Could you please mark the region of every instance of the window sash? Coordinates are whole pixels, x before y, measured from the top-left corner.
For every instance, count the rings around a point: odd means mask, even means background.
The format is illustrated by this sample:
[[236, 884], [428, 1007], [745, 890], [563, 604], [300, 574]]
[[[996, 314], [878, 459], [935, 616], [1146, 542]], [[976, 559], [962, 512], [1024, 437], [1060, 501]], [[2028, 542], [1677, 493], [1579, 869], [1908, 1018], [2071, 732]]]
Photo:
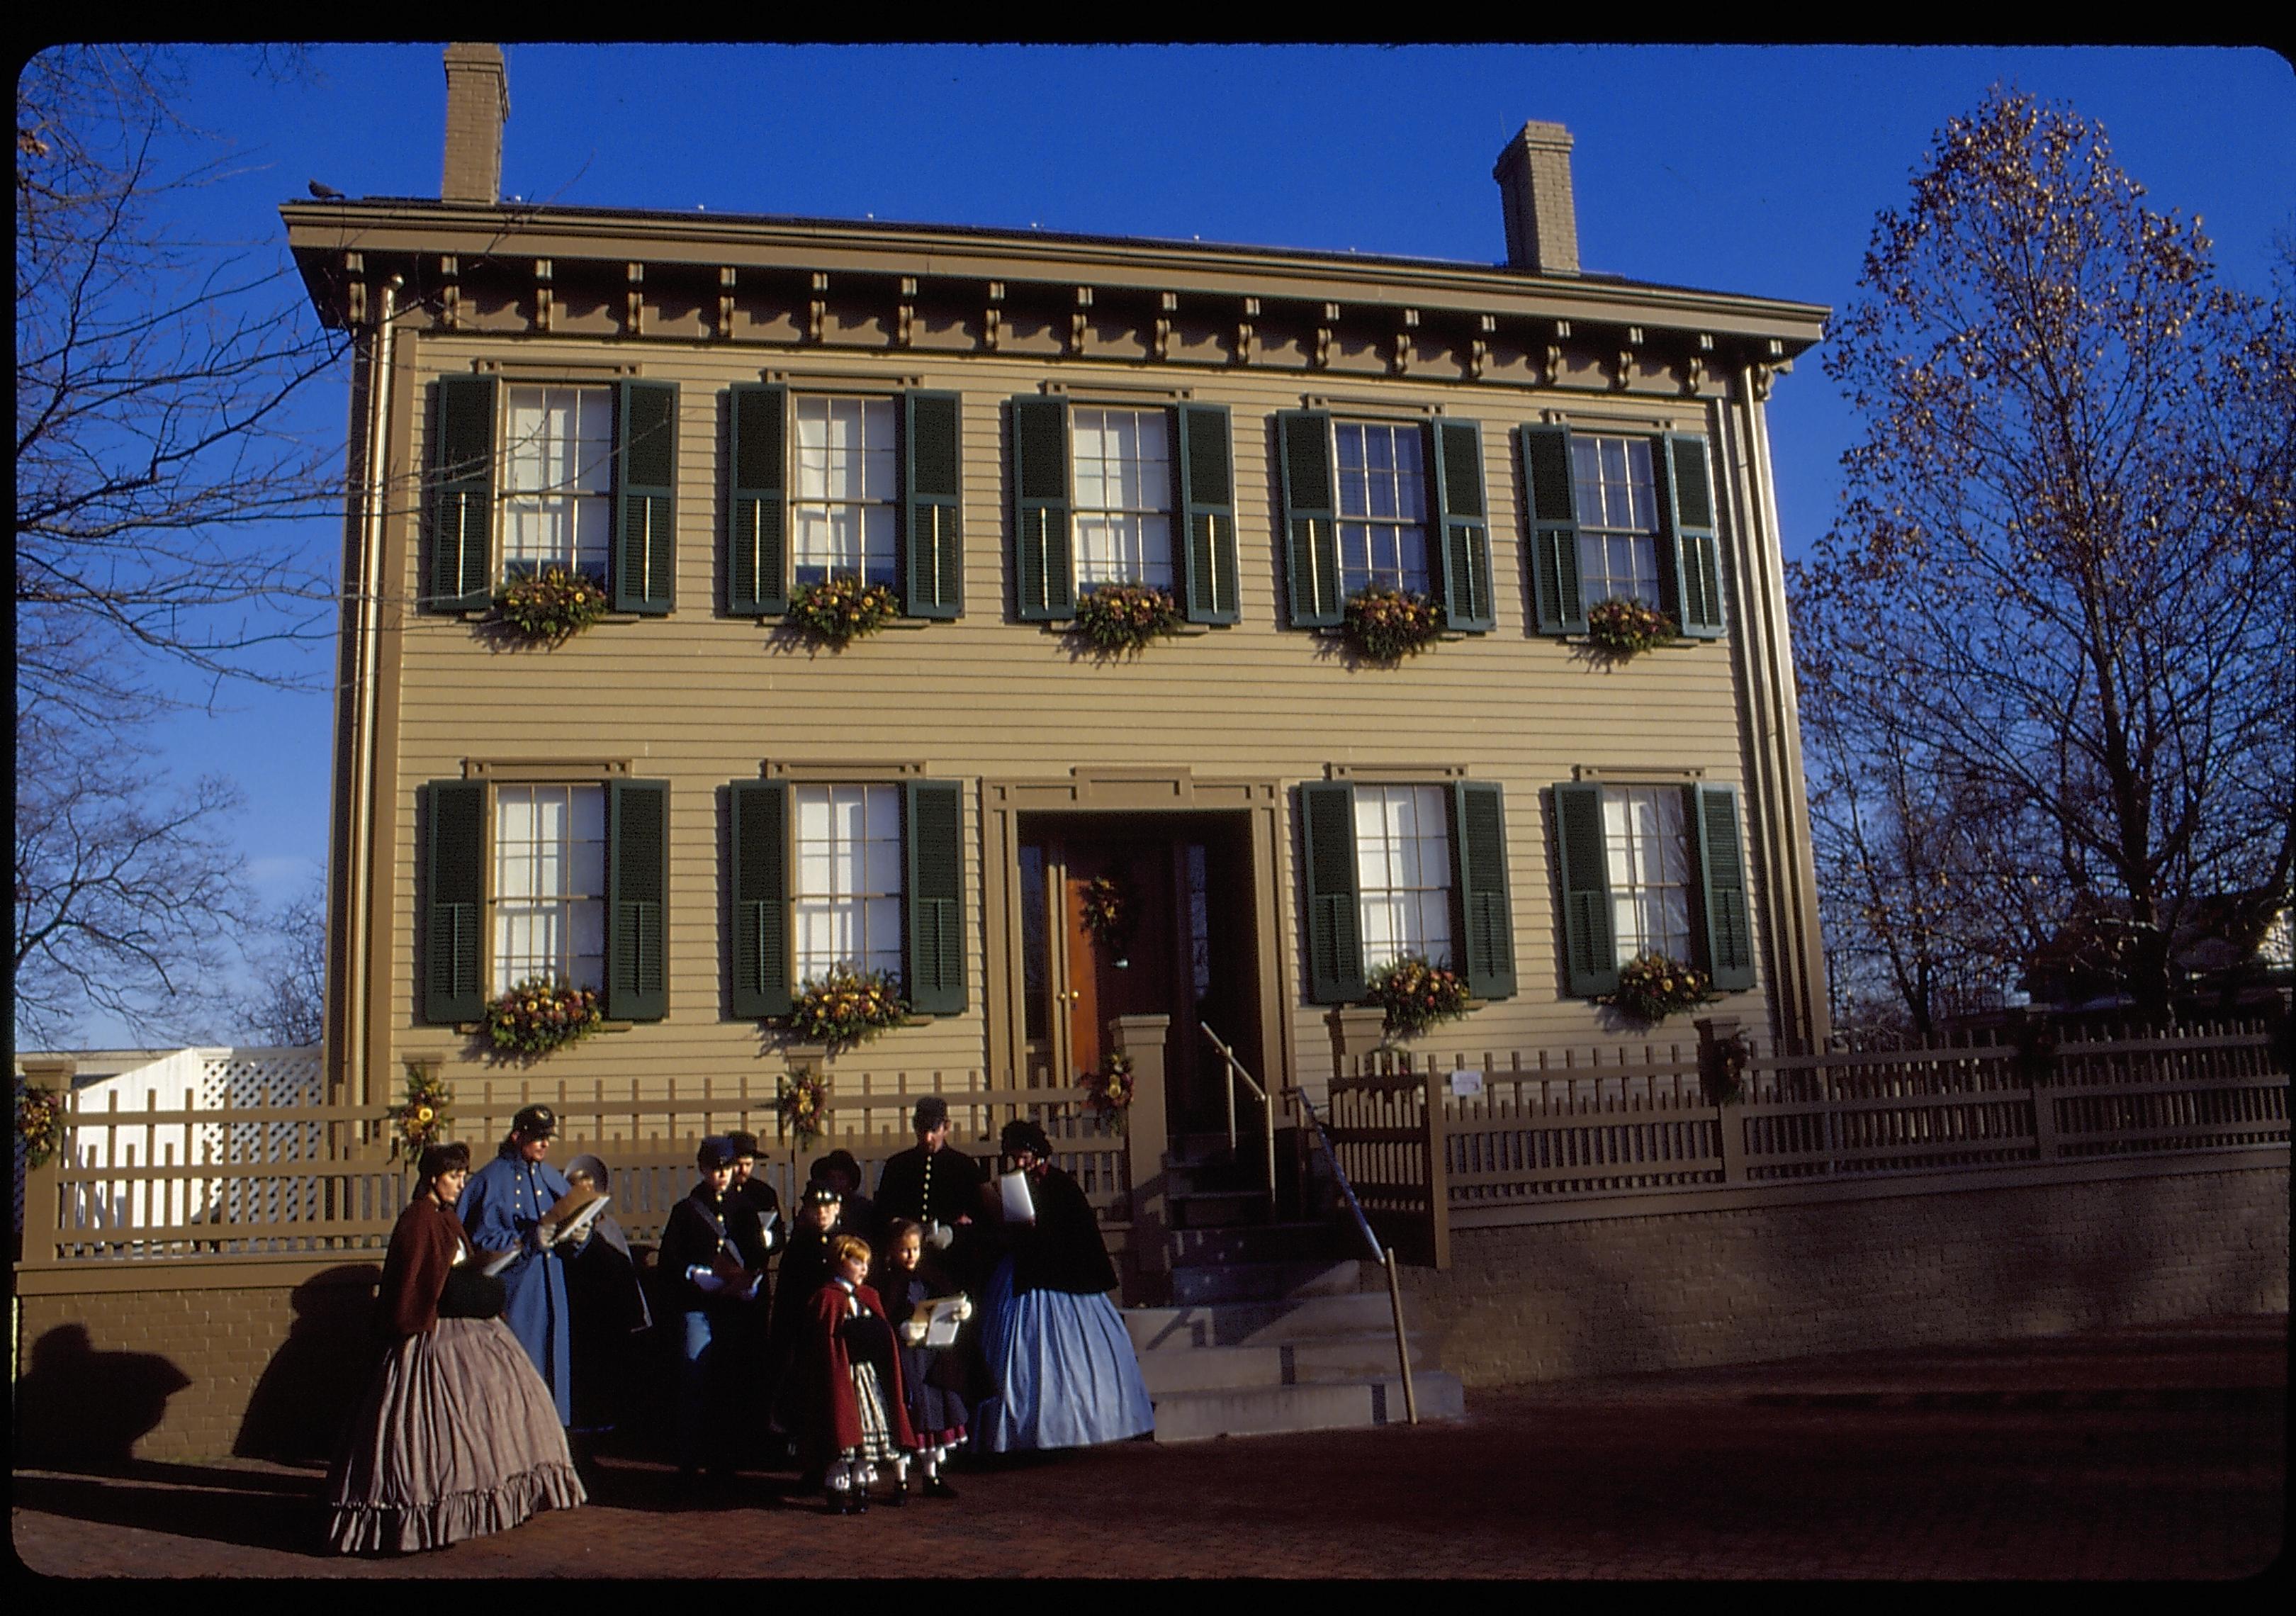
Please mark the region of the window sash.
[[1425, 594], [1429, 589], [1423, 454], [1419, 428], [1412, 424], [1334, 422], [1333, 431], [1338, 502], [1338, 531], [1342, 595], [1352, 595], [1374, 584]]
[[896, 581], [895, 505], [898, 492], [894, 399], [800, 396], [796, 399], [791, 554], [792, 581], [800, 585], [844, 578], [890, 585]]
[[614, 434], [614, 389], [592, 386], [517, 386], [507, 388], [504, 420], [501, 552], [504, 574], [559, 566], [603, 578], [608, 562]]
[[883, 784], [798, 786], [791, 791], [794, 854], [791, 884], [794, 974], [800, 984], [817, 982], [833, 965], [901, 977], [903, 882], [899, 786]]
[[1658, 544], [1660, 527], [1651, 441], [1645, 439], [1575, 434], [1570, 439], [1571, 467], [1578, 523], [1578, 562], [1583, 599], [1590, 604], [1611, 598], [1629, 599], [1659, 610], [1672, 610], [1662, 598]]
[[605, 958], [605, 790], [603, 786], [498, 786], [495, 799], [493, 879], [488, 898], [493, 914], [492, 989], [498, 996], [529, 977], [551, 977], [572, 986], [603, 991]]
[[1617, 964], [1623, 964], [1644, 953], [1661, 953], [1681, 961], [1694, 958], [1691, 936], [1691, 887], [1693, 860], [1681, 787], [1605, 787], [1603, 795], [1605, 863], [1610, 891]]
[[1452, 964], [1451, 890], [1453, 874], [1445, 789], [1439, 786], [1357, 786], [1355, 792], [1355, 841], [1364, 968], [1367, 972], [1392, 964], [1404, 954], [1416, 955], [1445, 967]]
[[1139, 410], [1078, 406], [1070, 412], [1070, 447], [1076, 579], [1079, 590], [1112, 583], [1139, 584], [1170, 589], [1174, 583], [1171, 534], [1172, 475], [1168, 412], [1160, 408]]

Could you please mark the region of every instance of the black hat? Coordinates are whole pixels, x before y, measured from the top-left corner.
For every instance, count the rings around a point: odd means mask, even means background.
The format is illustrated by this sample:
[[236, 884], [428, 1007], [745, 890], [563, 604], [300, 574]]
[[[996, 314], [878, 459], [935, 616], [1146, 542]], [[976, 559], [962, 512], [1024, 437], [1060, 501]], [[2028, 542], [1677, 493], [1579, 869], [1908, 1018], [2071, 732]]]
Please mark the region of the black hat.
[[813, 1164], [808, 1176], [817, 1178], [824, 1177], [826, 1171], [842, 1172], [857, 1190], [863, 1182], [864, 1177], [860, 1165], [849, 1150], [834, 1149]]
[[1000, 1134], [1000, 1146], [1005, 1153], [1012, 1154], [1026, 1148], [1040, 1158], [1051, 1156], [1050, 1141], [1039, 1124], [1025, 1119], [1016, 1119], [1004, 1125]]
[[512, 1120], [512, 1133], [529, 1138], [549, 1138], [557, 1132], [557, 1120], [552, 1109], [544, 1104], [536, 1103], [525, 1106], [516, 1112]]
[[949, 1108], [946, 1099], [936, 1095], [920, 1099], [914, 1111], [913, 1126], [917, 1132], [930, 1131], [949, 1120]]
[[733, 1142], [724, 1136], [713, 1135], [702, 1138], [697, 1150], [697, 1165], [706, 1172], [732, 1164], [736, 1153]]
[[745, 1156], [756, 1157], [759, 1153], [757, 1135], [747, 1131], [734, 1130], [727, 1133], [725, 1136], [732, 1145], [735, 1157]]
[[808, 1207], [824, 1204], [841, 1207], [842, 1196], [835, 1189], [816, 1180], [808, 1184], [801, 1199], [801, 1205]]

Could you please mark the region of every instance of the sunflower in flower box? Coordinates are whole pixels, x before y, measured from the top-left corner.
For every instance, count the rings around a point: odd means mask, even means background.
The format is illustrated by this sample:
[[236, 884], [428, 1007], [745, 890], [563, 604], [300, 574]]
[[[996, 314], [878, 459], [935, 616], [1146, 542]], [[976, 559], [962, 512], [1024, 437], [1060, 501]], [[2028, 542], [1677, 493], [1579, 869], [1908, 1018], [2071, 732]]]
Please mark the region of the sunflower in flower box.
[[1100, 651], [1113, 653], [1136, 653], [1158, 637], [1177, 633], [1183, 619], [1177, 602], [1167, 589], [1147, 585], [1117, 583], [1098, 586], [1083, 595], [1076, 608], [1076, 631]]
[[601, 621], [608, 612], [610, 603], [604, 586], [586, 575], [556, 565], [512, 578], [493, 598], [497, 619], [520, 636], [533, 642], [554, 644]]
[[1677, 637], [1677, 628], [1670, 616], [1631, 599], [1613, 598], [1604, 600], [1587, 610], [1588, 637], [1595, 648], [1613, 657], [1626, 659]]
[[1650, 1025], [1678, 1012], [1703, 1005], [1715, 998], [1707, 972], [1663, 954], [1648, 953], [1638, 956], [1620, 969], [1620, 986], [1614, 993], [1598, 997], [1596, 1002], [1611, 1005], [1630, 1018]]
[[900, 616], [900, 601], [890, 586], [847, 577], [799, 586], [791, 595], [787, 619], [822, 643], [837, 649], [884, 629]]
[[904, 1022], [908, 1008], [890, 978], [882, 972], [860, 972], [847, 964], [831, 967], [819, 980], [805, 984], [783, 1022], [801, 1041], [835, 1046], [862, 1042]]
[[595, 990], [573, 987], [552, 978], [536, 977], [520, 982], [487, 1005], [484, 1026], [488, 1038], [496, 1049], [509, 1054], [540, 1055], [584, 1038], [603, 1028], [605, 1021], [601, 997]]
[[1348, 598], [1341, 627], [1342, 636], [1361, 657], [1374, 663], [1392, 665], [1437, 642], [1441, 633], [1441, 619], [1431, 601], [1425, 595], [1374, 585]]
[[1465, 1016], [1472, 1005], [1465, 981], [1456, 972], [1417, 956], [1406, 955], [1372, 974], [1367, 984], [1369, 1000], [1385, 1010], [1385, 1029], [1406, 1036], [1419, 1033], [1443, 1021]]

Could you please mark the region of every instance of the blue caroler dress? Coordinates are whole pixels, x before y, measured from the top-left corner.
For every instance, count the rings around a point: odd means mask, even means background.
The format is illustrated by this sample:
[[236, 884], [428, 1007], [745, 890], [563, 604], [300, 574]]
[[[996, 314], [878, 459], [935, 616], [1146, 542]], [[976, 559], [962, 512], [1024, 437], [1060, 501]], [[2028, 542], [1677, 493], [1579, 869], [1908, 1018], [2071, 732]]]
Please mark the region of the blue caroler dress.
[[1122, 1317], [1105, 1295], [1117, 1283], [1094, 1212], [1073, 1177], [1055, 1167], [1030, 1181], [1037, 1222], [1013, 1230], [1014, 1249], [996, 1268], [983, 1305], [983, 1348], [997, 1391], [975, 1409], [974, 1441], [988, 1453], [1081, 1447], [1124, 1440], [1153, 1431], [1154, 1415]]

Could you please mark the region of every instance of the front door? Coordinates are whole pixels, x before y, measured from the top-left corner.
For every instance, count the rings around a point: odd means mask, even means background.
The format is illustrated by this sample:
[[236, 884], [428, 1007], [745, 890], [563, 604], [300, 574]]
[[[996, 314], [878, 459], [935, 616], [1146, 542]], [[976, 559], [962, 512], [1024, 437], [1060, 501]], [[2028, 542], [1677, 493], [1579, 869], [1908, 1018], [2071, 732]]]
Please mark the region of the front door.
[[1069, 839], [1062, 844], [1062, 907], [1066, 970], [1068, 1070], [1073, 1073], [1096, 1070], [1109, 1050], [1108, 1021], [1116, 1016], [1161, 1013], [1172, 1016], [1166, 1056], [1169, 1073], [1190, 1023], [1174, 989], [1183, 964], [1176, 954], [1173, 844], [1168, 841]]

